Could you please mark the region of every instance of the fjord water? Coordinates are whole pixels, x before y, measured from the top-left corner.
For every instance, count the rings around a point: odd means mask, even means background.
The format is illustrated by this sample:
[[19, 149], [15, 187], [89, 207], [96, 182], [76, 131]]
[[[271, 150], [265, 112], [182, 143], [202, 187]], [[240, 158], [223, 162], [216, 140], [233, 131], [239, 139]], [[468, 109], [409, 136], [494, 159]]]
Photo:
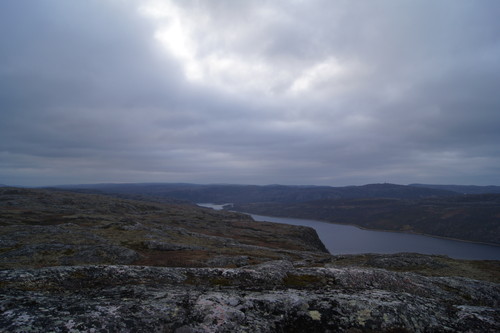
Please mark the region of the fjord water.
[[[317, 232], [321, 240], [332, 254], [388, 253], [409, 252], [413, 252], [425, 254], [431, 254], [446, 255], [452, 258], [461, 259], [492, 260], [500, 260], [500, 246], [495, 246], [420, 235], [396, 232], [378, 231], [361, 229], [355, 226], [336, 224], [312, 220], [274, 217], [249, 214], [257, 221], [265, 221], [296, 225], [308, 226], [314, 228]], [[223, 205], [205, 204], [199, 204], [200, 206], [209, 207], [215, 209], [221, 209]]]
[[500, 260], [500, 247], [495, 246], [420, 235], [396, 232], [378, 231], [361, 229], [354, 226], [329, 223], [319, 221], [298, 219], [263, 216], [250, 214], [256, 221], [265, 221], [313, 227], [317, 232], [320, 238], [331, 254], [387, 253], [409, 252], [413, 252], [425, 254], [433, 254], [446, 255], [452, 258], [463, 259]]

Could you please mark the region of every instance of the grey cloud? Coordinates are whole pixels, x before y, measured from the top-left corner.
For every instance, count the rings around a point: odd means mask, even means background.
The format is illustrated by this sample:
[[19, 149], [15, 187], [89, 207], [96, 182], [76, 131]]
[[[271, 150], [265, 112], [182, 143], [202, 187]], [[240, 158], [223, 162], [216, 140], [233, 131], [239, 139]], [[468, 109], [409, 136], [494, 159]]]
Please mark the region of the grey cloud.
[[[216, 2], [174, 1], [184, 15], [198, 15], [206, 20], [191, 28], [199, 57], [221, 54], [266, 65], [271, 70], [272, 91], [267, 91], [237, 85], [220, 86], [220, 82], [192, 82], [186, 79], [182, 62], [153, 39], [159, 23], [141, 15], [138, 9], [144, 2], [91, 1], [75, 2], [52, 0], [31, 2], [21, 0], [0, 2], [0, 183], [28, 185], [110, 181], [164, 181], [311, 184], [343, 185], [385, 181], [403, 183], [413, 182], [499, 184], [500, 180], [498, 165], [500, 134], [500, 100], [496, 91], [500, 83], [500, 42], [498, 38], [500, 5], [495, 1], [380, 1], [360, 4], [346, 1], [220, 1]], [[325, 75], [310, 81], [310, 89], [295, 95], [288, 93], [293, 80], [327, 59], [333, 59], [348, 72], [343, 76]]]

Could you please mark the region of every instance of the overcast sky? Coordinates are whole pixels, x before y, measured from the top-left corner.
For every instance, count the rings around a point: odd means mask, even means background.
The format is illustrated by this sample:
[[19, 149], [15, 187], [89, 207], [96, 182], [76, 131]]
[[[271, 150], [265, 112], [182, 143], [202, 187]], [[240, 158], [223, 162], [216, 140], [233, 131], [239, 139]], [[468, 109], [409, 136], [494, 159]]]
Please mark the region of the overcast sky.
[[306, 0], [205, 0], [154, 1], [142, 0], [1, 0], [0, 11], [0, 183], [12, 185], [44, 185], [109, 182], [182, 182], [205, 183], [351, 185], [384, 182], [403, 184], [414, 183], [500, 185], [500, 0], [393, 0], [389, 1]]

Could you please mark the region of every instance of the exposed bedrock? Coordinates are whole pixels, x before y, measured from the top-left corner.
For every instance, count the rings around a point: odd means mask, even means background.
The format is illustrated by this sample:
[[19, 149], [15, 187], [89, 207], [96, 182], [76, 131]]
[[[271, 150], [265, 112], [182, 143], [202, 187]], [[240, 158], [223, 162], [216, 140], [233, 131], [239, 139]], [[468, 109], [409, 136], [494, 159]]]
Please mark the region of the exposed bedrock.
[[272, 261], [263, 264], [232, 269], [222, 268], [177, 268], [134, 266], [82, 266], [0, 271], [0, 327], [9, 332], [38, 332], [43, 331], [66, 332], [118, 331], [123, 332], [372, 332], [497, 332], [500, 328], [500, 286], [494, 283], [455, 277], [433, 277], [369, 268], [336, 268], [320, 267], [298, 268], [288, 261]]

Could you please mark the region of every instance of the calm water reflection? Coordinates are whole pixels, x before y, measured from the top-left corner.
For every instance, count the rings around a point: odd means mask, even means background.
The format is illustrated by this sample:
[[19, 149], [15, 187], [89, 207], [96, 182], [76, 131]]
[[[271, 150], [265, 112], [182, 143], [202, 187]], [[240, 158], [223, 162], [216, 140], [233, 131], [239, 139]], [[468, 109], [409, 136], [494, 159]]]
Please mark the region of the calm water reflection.
[[365, 230], [353, 226], [328, 223], [318, 221], [286, 218], [281, 218], [256, 215], [250, 215], [257, 221], [266, 221], [298, 225], [303, 225], [313, 227], [317, 232], [321, 240], [332, 254], [382, 253], [413, 252], [428, 254], [439, 254], [446, 255], [453, 258], [466, 259], [477, 259], [500, 260], [500, 247], [431, 237], [426, 236], [392, 232]]
[[[249, 214], [257, 221], [266, 221], [296, 225], [302, 225], [312, 227], [316, 230], [321, 240], [332, 254], [384, 253], [410, 252], [414, 252], [426, 254], [437, 254], [446, 255], [453, 258], [466, 259], [477, 259], [500, 260], [500, 247], [431, 237], [426, 236], [392, 232], [365, 230], [353, 226], [328, 223], [312, 220], [272, 217]], [[220, 209], [223, 205], [202, 204], [198, 205], [216, 209]]]

